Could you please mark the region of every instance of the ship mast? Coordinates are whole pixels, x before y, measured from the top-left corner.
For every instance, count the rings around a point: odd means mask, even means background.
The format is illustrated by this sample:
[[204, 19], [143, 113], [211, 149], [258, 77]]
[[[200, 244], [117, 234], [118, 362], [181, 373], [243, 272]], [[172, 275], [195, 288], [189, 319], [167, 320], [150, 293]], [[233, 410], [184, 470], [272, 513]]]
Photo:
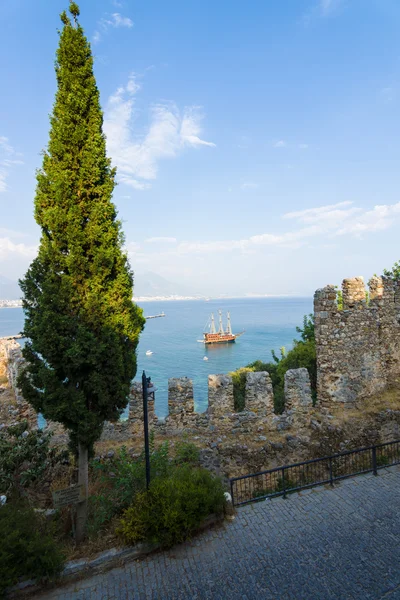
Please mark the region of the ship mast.
[[223, 335], [224, 333], [223, 325], [222, 320], [222, 312], [223, 311], [219, 310], [219, 328], [218, 333]]
[[230, 318], [230, 314], [231, 313], [227, 312], [227, 325], [226, 332], [228, 335], [232, 335], [232, 331]]
[[210, 333], [215, 334], [216, 332], [214, 319], [214, 315], [212, 312], [211, 317], [211, 322]]

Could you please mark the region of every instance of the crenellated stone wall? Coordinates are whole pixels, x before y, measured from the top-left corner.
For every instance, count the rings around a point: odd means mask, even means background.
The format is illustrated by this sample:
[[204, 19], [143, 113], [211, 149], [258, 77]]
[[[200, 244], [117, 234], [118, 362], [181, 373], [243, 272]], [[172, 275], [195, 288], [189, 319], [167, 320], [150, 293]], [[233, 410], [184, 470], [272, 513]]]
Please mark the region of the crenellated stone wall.
[[[372, 396], [378, 396], [400, 382], [400, 282], [375, 276], [370, 280], [368, 295], [362, 278], [344, 279], [342, 286], [343, 309], [339, 309], [337, 302], [337, 290], [331, 285], [316, 291], [314, 298], [315, 332], [317, 361], [317, 409], [331, 413], [337, 406], [352, 408]], [[213, 440], [229, 439], [233, 442], [242, 436], [255, 441], [261, 441], [275, 432], [281, 433], [290, 430], [306, 431], [313, 428], [313, 405], [309, 376], [307, 369], [293, 369], [286, 373], [284, 382], [285, 412], [281, 415], [274, 414], [274, 396], [270, 375], [265, 372], [247, 372], [246, 377], [244, 411], [236, 412], [234, 406], [234, 391], [232, 377], [224, 374], [208, 375], [208, 409], [202, 413], [196, 413], [192, 381], [186, 377], [170, 379], [168, 383], [168, 416], [164, 419], [157, 419], [154, 394], [149, 395], [148, 407], [149, 427], [162, 436], [190, 435], [194, 439], [206, 439], [211, 443], [220, 443]], [[19, 344], [14, 340], [4, 340], [0, 341], [0, 424], [11, 424], [26, 418], [32, 427], [37, 426], [37, 415], [23, 398], [16, 384], [18, 374], [24, 363]], [[143, 403], [141, 382], [132, 382], [126, 418], [116, 423], [105, 423], [102, 440], [129, 441], [143, 437]], [[48, 422], [47, 426], [61, 438], [65, 434], [60, 425]]]
[[400, 376], [400, 282], [374, 276], [370, 281], [369, 303], [363, 279], [359, 277], [344, 280], [342, 285], [343, 309], [338, 308], [336, 290], [332, 284], [316, 291], [314, 299], [315, 330], [317, 362], [317, 390], [318, 402], [323, 406], [330, 407], [337, 403], [350, 406], [361, 400], [378, 394], [388, 388], [397, 384]]

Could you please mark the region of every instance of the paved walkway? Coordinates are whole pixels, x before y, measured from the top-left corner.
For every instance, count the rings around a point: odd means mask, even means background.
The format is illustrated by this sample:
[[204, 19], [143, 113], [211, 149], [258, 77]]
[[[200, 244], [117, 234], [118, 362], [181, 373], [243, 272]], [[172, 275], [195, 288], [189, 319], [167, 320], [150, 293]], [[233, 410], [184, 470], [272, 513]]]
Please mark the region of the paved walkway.
[[286, 500], [279, 498], [239, 508], [237, 519], [219, 529], [206, 532], [190, 543], [104, 573], [40, 596], [41, 600], [115, 600], [119, 599], [146, 600], [226, 600], [282, 599], [289, 600], [400, 599], [400, 471], [396, 466], [379, 472], [379, 476], [366, 475], [344, 481], [332, 489], [318, 488], [289, 496]]

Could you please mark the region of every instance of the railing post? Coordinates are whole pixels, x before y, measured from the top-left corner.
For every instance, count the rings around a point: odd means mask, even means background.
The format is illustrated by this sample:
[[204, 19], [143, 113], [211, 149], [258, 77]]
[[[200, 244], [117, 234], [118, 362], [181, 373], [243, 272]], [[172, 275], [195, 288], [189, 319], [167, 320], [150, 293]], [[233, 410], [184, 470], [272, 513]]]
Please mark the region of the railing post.
[[373, 446], [372, 449], [372, 465], [373, 473], [374, 475], [378, 475], [377, 468], [376, 448], [376, 447], [377, 446]]
[[146, 475], [146, 488], [149, 489], [150, 481], [150, 456], [149, 443], [148, 420], [148, 381], [145, 372], [143, 370], [142, 379], [143, 404], [144, 426], [145, 455]]
[[230, 486], [232, 502], [232, 505], [235, 506], [235, 502], [233, 490], [233, 482], [234, 481], [230, 480]]
[[285, 470], [286, 469], [282, 468], [282, 478], [283, 494], [283, 498], [286, 499], [286, 491], [285, 474]]
[[330, 481], [330, 485], [333, 486], [333, 475], [332, 460], [332, 456], [330, 456], [329, 459], [329, 467]]

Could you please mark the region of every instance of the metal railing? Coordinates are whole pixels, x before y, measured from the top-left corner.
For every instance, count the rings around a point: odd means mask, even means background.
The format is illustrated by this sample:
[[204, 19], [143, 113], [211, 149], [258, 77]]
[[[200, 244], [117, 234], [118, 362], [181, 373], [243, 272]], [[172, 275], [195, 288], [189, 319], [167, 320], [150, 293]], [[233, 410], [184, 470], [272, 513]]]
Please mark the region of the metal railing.
[[377, 475], [379, 469], [394, 465], [400, 464], [400, 440], [396, 441], [353, 450], [348, 451], [321, 458], [314, 459], [299, 463], [283, 466], [249, 475], [237, 477], [230, 479], [231, 494], [234, 507], [278, 496], [286, 497], [289, 493], [316, 486], [326, 484], [332, 485], [335, 481], [361, 474], [372, 472]]

